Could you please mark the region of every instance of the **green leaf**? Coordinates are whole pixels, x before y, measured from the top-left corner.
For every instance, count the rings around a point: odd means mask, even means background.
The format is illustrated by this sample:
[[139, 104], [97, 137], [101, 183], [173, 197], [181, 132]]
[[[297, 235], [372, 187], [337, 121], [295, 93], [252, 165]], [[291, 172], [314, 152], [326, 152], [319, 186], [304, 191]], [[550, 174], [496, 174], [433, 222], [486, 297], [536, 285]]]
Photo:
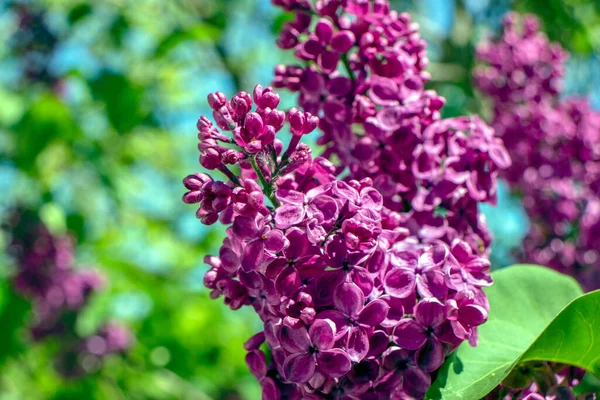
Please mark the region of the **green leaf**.
[[575, 395], [578, 395], [592, 393], [597, 394], [595, 395], [600, 396], [600, 378], [596, 377], [592, 373], [587, 373], [579, 384], [573, 388]]
[[426, 399], [478, 399], [486, 395], [504, 379], [514, 367], [527, 360], [543, 360], [560, 362], [581, 367], [596, 374], [600, 373], [600, 324], [600, 291], [581, 296], [582, 290], [572, 278], [543, 267], [524, 265], [519, 265], [500, 270], [492, 274], [496, 283], [486, 290], [491, 309], [488, 322], [479, 328], [479, 346], [474, 348], [465, 343], [447, 360], [427, 394]]
[[217, 28], [208, 24], [199, 24], [188, 30], [177, 30], [162, 39], [155, 51], [155, 56], [158, 58], [164, 57], [168, 52], [176, 47], [180, 44], [186, 41], [216, 41], [220, 37], [221, 31]]
[[145, 92], [144, 88], [137, 85], [125, 76], [118, 73], [108, 71], [104, 71], [98, 78], [90, 83], [93, 95], [95, 99], [102, 102], [106, 108], [106, 113], [110, 123], [118, 133], [123, 134], [128, 132], [143, 122], [150, 114], [143, 102]]
[[92, 9], [91, 5], [83, 2], [76, 5], [70, 10], [67, 18], [69, 23], [72, 25], [80, 21], [92, 13]]
[[280, 33], [285, 23], [290, 22], [294, 20], [294, 16], [295, 14], [291, 12], [282, 12], [274, 19], [271, 25], [271, 29], [272, 33], [276, 34]]
[[2, 309], [0, 309], [0, 341], [2, 344], [0, 347], [0, 366], [4, 363], [6, 359], [15, 356], [24, 350], [24, 344], [21, 330], [24, 325], [30, 309], [30, 303], [17, 294], [9, 286], [8, 282], [3, 282], [0, 286], [4, 294]]

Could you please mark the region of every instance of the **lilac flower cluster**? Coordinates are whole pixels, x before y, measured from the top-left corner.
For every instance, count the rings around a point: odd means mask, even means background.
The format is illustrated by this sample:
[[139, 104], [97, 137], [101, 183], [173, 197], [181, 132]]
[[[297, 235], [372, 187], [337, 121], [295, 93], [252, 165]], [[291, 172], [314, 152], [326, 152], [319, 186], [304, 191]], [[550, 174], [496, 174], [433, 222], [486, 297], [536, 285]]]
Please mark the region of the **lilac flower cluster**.
[[550, 43], [544, 34], [539, 31], [539, 23], [534, 16], [525, 16], [520, 23], [517, 15], [511, 14], [506, 18], [503, 37], [495, 42], [481, 44], [478, 49], [478, 59], [485, 63], [475, 72], [475, 81], [478, 87], [493, 100], [493, 125], [497, 133], [503, 140], [513, 160], [513, 165], [503, 173], [513, 191], [521, 196], [526, 210], [532, 223], [530, 231], [523, 243], [523, 260], [549, 266], [575, 276], [587, 290], [600, 289], [600, 240], [598, 235], [600, 228], [600, 113], [592, 110], [587, 100], [580, 98], [563, 99], [559, 97], [566, 53], [558, 44]]
[[486, 399], [519, 400], [554, 400], [563, 399], [567, 400], [584, 399], [595, 399], [596, 395], [589, 393], [576, 395], [573, 388], [579, 384], [586, 373], [584, 369], [548, 362], [536, 361], [526, 363], [515, 368], [503, 383], [486, 396]]
[[[399, 396], [423, 397], [431, 382], [431, 374], [441, 366], [446, 356], [465, 340], [477, 345], [477, 327], [486, 321], [489, 307], [482, 288], [491, 284], [488, 260], [477, 255], [469, 244], [457, 238], [449, 245], [441, 241], [423, 244], [398, 220], [390, 218], [384, 206], [384, 198], [368, 177], [344, 181], [337, 179], [335, 166], [323, 157], [313, 158], [309, 147], [300, 142], [301, 136], [314, 131], [321, 122], [312, 113], [292, 109], [287, 114], [277, 109], [279, 98], [272, 88], [257, 86], [252, 96], [242, 91], [228, 100], [221, 92], [209, 94], [208, 99], [216, 125], [204, 116], [198, 120], [200, 164], [209, 170], [219, 170], [227, 181], [218, 181], [206, 173], [189, 174], [182, 182], [189, 191], [182, 197], [186, 203], [198, 205], [197, 217], [205, 224], [222, 223], [229, 226], [218, 256], [206, 256], [205, 261], [211, 267], [203, 280], [214, 298], [222, 297], [232, 310], [251, 305], [264, 323], [264, 330], [247, 341], [247, 364], [261, 384], [264, 399], [320, 399], [324, 398], [387, 399]], [[442, 127], [431, 131], [431, 145], [446, 146], [442, 137], [448, 130]], [[287, 122], [292, 134], [286, 150], [276, 135]], [[267, 342], [269, 358], [260, 348]], [[330, 55], [326, 55], [321, 62], [328, 63]]]
[[274, 4], [294, 13], [294, 20], [285, 24], [278, 40], [279, 47], [292, 50], [303, 65], [277, 66], [274, 86], [299, 93], [298, 103], [302, 109], [320, 117], [319, 128], [324, 132], [317, 143], [327, 147], [322, 156], [338, 158], [340, 168], [347, 168], [350, 179], [372, 178], [374, 187], [384, 196], [384, 225], [405, 227], [424, 244], [441, 240], [450, 245], [457, 238], [466, 241], [477, 254], [487, 255], [491, 239], [484, 218], [477, 209], [480, 202], [494, 203], [496, 199], [496, 177], [499, 170], [510, 165], [510, 160], [501, 140], [494, 137], [493, 130], [477, 117], [441, 120], [440, 113], [445, 101], [436, 92], [423, 89], [430, 76], [424, 70], [428, 64], [426, 45], [408, 14], [391, 11], [387, 0], [368, 1], [360, 0], [310, 2], [303, 0], [273, 0]]
[[[115, 324], [108, 324], [100, 329], [94, 337], [81, 339], [77, 334], [74, 326], [77, 314], [85, 307], [91, 295], [102, 287], [105, 279], [96, 271], [89, 269], [76, 270], [73, 265], [73, 241], [67, 236], [60, 237], [53, 235], [34, 212], [26, 209], [19, 209], [12, 212], [7, 221], [7, 229], [10, 239], [7, 250], [14, 260], [17, 268], [13, 283], [15, 290], [32, 302], [35, 313], [35, 320], [31, 329], [32, 338], [38, 342], [51, 336], [57, 338], [62, 346], [63, 356], [71, 352], [74, 362], [70, 369], [60, 368], [68, 377], [74, 374], [67, 372], [77, 368], [84, 372], [90, 372], [90, 368], [81, 368], [79, 362], [83, 360], [86, 352], [90, 352], [100, 358], [125, 351], [131, 344], [130, 335], [126, 328]], [[100, 352], [97, 345], [89, 347], [88, 342], [98, 342], [97, 336], [109, 344]]]

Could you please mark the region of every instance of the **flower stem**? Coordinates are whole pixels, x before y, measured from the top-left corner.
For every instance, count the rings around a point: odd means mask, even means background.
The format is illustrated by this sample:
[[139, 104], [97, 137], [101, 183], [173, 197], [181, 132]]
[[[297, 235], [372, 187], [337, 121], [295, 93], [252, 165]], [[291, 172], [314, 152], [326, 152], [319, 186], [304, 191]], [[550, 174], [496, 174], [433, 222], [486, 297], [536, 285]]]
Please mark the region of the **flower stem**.
[[260, 181], [263, 188], [265, 194], [269, 199], [275, 208], [276, 208], [280, 205], [279, 201], [275, 197], [273, 191], [273, 187], [271, 183], [267, 182], [255, 159], [255, 157], [251, 157], [251, 163]]
[[345, 68], [345, 69], [349, 76], [354, 86], [355, 82], [355, 76], [350, 66], [350, 65], [347, 54], [345, 53], [341, 55], [341, 59]]
[[220, 165], [217, 169], [224, 174], [236, 185], [241, 187], [242, 185], [236, 176], [224, 165]]

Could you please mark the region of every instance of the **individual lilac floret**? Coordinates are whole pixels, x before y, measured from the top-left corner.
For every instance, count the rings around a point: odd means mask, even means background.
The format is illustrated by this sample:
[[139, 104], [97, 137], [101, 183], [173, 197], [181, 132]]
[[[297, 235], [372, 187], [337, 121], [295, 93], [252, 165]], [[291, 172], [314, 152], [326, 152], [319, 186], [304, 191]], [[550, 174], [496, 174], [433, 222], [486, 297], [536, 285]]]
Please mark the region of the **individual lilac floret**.
[[[213, 298], [223, 297], [225, 304], [234, 309], [252, 305], [265, 328], [246, 342], [248, 366], [261, 385], [264, 399], [316, 399], [339, 398], [357, 399], [422, 398], [431, 382], [431, 375], [462, 341], [477, 344], [477, 327], [486, 321], [489, 306], [482, 288], [491, 284], [488, 260], [479, 256], [472, 244], [454, 236], [450, 246], [433, 234], [427, 241], [413, 235], [422, 221], [415, 217], [405, 221], [391, 216], [384, 196], [376, 189], [371, 178], [339, 180], [334, 164], [321, 157], [313, 158], [300, 139], [320, 125], [319, 118], [293, 108], [286, 116], [293, 137], [285, 150], [276, 140], [260, 141], [260, 146], [251, 149], [219, 131], [203, 116], [200, 121], [201, 154], [206, 154], [207, 143], [218, 140], [228, 147], [220, 152], [237, 151], [240, 170], [238, 176], [222, 164], [218, 169], [229, 178], [214, 190], [214, 178], [201, 172], [184, 178], [186, 203], [200, 203], [199, 217], [205, 225], [218, 221], [229, 226], [218, 256], [207, 256], [204, 261], [211, 267], [203, 279]], [[490, 199], [494, 196], [496, 165], [509, 162], [500, 143], [476, 120], [459, 119], [432, 125], [426, 136], [429, 160], [414, 163], [422, 175], [440, 176], [440, 193], [450, 193], [463, 183], [459, 193], [473, 192], [469, 197]], [[223, 94], [209, 95], [211, 106], [219, 112], [215, 120], [232, 121], [232, 125], [218, 124], [233, 131], [246, 125], [246, 118], [253, 118], [248, 96], [242, 93], [228, 102]], [[278, 98], [271, 89], [257, 86], [254, 98], [259, 107], [276, 107]], [[449, 154], [448, 162], [453, 168], [425, 167], [437, 162], [436, 154]], [[439, 206], [443, 202], [425, 197], [419, 204], [422, 209]], [[266, 342], [272, 356], [268, 357], [259, 348]], [[472, 146], [466, 149], [460, 145], [468, 139]], [[305, 6], [285, 2], [292, 9]], [[331, 10], [320, 8], [324, 15], [330, 15]]]

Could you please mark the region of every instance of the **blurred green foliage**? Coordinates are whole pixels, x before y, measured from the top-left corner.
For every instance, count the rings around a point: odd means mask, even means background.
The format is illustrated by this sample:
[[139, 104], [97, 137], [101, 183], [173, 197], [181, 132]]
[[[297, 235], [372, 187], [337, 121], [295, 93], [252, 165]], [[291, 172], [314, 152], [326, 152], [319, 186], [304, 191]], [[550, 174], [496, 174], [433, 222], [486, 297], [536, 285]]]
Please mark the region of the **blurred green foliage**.
[[[64, 381], [53, 369], [55, 346], [51, 341], [33, 344], [25, 328], [32, 317], [29, 304], [12, 292], [9, 281], [14, 267], [8, 258], [0, 254], [0, 399], [259, 399], [258, 386], [244, 364], [243, 342], [261, 328], [251, 310], [231, 311], [219, 301], [212, 301], [202, 284], [204, 255], [216, 252], [224, 234], [217, 228], [205, 228], [195, 219], [193, 207], [181, 204], [181, 178], [200, 169], [197, 160], [195, 121], [200, 115], [210, 113], [203, 101], [209, 91], [251, 90], [255, 83], [268, 84], [275, 64], [292, 60], [291, 55], [275, 49], [273, 36], [291, 16], [274, 9], [267, 0], [178, 0], [170, 3], [153, 0], [76, 1], [72, 0], [8, 1], [0, 3], [0, 36], [0, 74], [0, 215], [13, 205], [23, 203], [38, 209], [45, 222], [57, 233], [69, 232], [77, 238], [77, 264], [97, 266], [107, 277], [110, 285], [95, 298], [76, 324], [82, 334], [91, 332], [105, 318], [122, 319], [132, 328], [137, 343], [125, 357], [112, 357], [99, 372], [80, 380]], [[447, 116], [483, 111], [482, 104], [471, 86], [470, 73], [474, 63], [473, 51], [476, 41], [496, 28], [501, 14], [510, 7], [509, 1], [481, 1], [488, 6], [476, 8], [478, 1], [413, 1], [394, 1], [394, 9], [412, 12], [430, 44], [432, 87], [448, 98]], [[514, 1], [517, 10], [538, 12], [550, 36], [585, 57], [597, 55], [600, 27], [597, 1]], [[36, 25], [18, 27], [18, 10], [13, 5], [22, 5], [41, 18]], [[283, 104], [290, 104], [294, 97], [286, 97]]]

